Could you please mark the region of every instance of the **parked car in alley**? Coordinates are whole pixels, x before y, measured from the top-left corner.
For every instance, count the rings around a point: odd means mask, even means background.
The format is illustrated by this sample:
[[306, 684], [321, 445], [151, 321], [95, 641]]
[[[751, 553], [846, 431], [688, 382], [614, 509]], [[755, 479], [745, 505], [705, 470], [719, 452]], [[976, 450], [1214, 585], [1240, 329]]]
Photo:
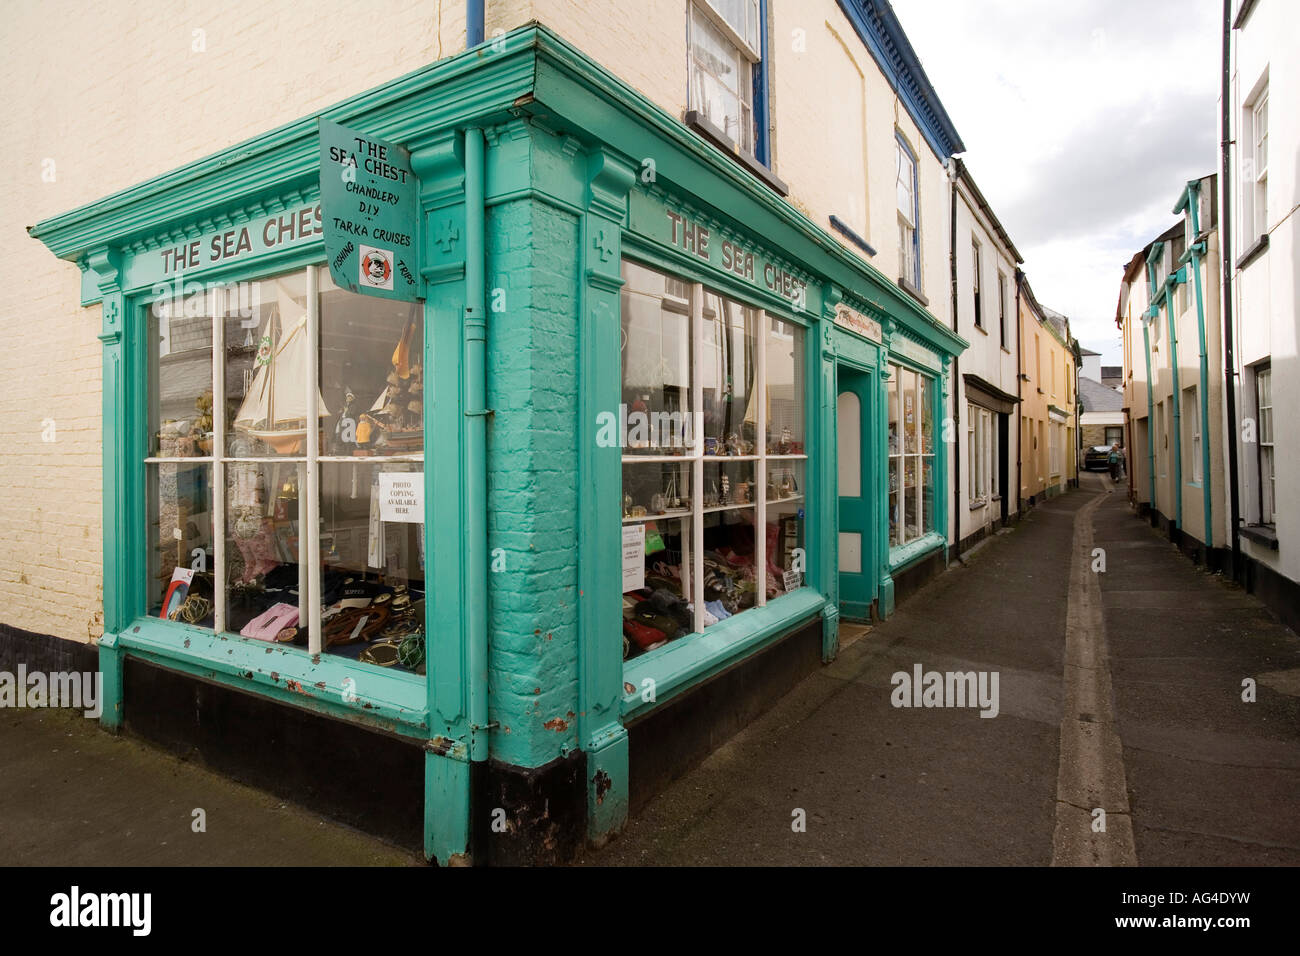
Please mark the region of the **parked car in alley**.
[[1109, 457], [1111, 446], [1102, 444], [1089, 447], [1085, 452], [1083, 464], [1085, 470], [1092, 470], [1097, 469], [1105, 471], [1109, 466]]

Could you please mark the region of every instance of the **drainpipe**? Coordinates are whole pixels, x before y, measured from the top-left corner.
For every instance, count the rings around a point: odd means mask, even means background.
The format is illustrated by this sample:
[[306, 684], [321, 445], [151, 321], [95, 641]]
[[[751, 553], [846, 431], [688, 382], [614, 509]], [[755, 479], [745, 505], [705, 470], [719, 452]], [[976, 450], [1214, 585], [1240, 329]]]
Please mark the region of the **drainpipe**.
[[1023, 437], [1025, 432], [1022, 427], [1024, 419], [1023, 404], [1023, 363], [1021, 327], [1022, 323], [1021, 302], [1021, 293], [1023, 273], [1020, 269], [1015, 269], [1016, 285], [1016, 298], [1015, 302], [1016, 314], [1017, 398], [1017, 432], [1016, 441], [1017, 447], [1016, 480], [1017, 505], [1016, 509], [1018, 521], [1023, 515], [1022, 500], [1020, 496], [1022, 488]]
[[485, 39], [485, 0], [467, 0], [466, 9], [466, 25], [467, 39], [466, 44], [468, 50], [483, 43]]
[[473, 128], [465, 130], [466, 210], [466, 301], [462, 327], [464, 370], [465, 448], [463, 468], [466, 537], [465, 546], [465, 617], [467, 629], [467, 696], [470, 731], [469, 756], [471, 761], [486, 761], [488, 749], [487, 655], [487, 573], [489, 565], [487, 547], [486, 417], [491, 413], [486, 409], [486, 307], [485, 266], [484, 137], [481, 129]]
[[1150, 321], [1154, 320], [1153, 306], [1148, 306], [1142, 317], [1146, 371], [1146, 383], [1148, 414], [1148, 457], [1149, 505], [1152, 513], [1151, 518], [1153, 522], [1158, 509], [1157, 504], [1154, 464], [1154, 433], [1156, 425], [1154, 414], [1152, 366], [1150, 344]]
[[[961, 451], [963, 444], [961, 440], [961, 396], [959, 356], [953, 355], [954, 476], [953, 480], [954, 532], [954, 558], [961, 558]], [[946, 164], [950, 188], [950, 272], [952, 327], [954, 334], [958, 334], [958, 292], [956, 251], [957, 229], [957, 197], [958, 159], [950, 156]], [[973, 462], [967, 461], [967, 468], [973, 467]]]
[[[1207, 250], [1207, 240], [1200, 240], [1191, 245], [1187, 253], [1194, 280], [1196, 299], [1200, 355], [1199, 360], [1202, 477], [1204, 525], [1207, 565], [1209, 562], [1209, 553], [1213, 546], [1212, 501], [1208, 405], [1208, 358], [1202, 284], [1200, 273], [1201, 254]], [[1199, 183], [1189, 183], [1185, 196], [1188, 214], [1191, 218], [1193, 236], [1200, 236], [1198, 205]]]
[[1239, 470], [1237, 440], [1240, 433], [1237, 426], [1236, 387], [1233, 322], [1233, 297], [1231, 177], [1230, 78], [1231, 0], [1223, 0], [1223, 20], [1221, 62], [1221, 167], [1220, 192], [1222, 203], [1219, 232], [1222, 254], [1222, 268], [1224, 364], [1224, 379], [1228, 434], [1227, 442], [1230, 506], [1231, 565], [1233, 579], [1237, 581], [1239, 572], [1239, 541], [1240, 507], [1238, 483]]
[[1183, 526], [1182, 503], [1183, 498], [1181, 460], [1181, 398], [1176, 320], [1174, 313], [1174, 292], [1178, 283], [1176, 271], [1165, 280], [1165, 306], [1168, 316], [1168, 322], [1172, 378], [1173, 444], [1173, 466], [1175, 494], [1175, 523], [1180, 532]]

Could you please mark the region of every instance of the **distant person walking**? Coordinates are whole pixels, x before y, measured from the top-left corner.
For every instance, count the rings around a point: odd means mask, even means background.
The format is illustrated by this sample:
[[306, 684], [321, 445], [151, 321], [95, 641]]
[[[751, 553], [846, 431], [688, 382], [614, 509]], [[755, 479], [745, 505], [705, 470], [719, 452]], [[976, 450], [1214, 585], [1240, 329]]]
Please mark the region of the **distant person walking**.
[[1122, 458], [1122, 454], [1117, 443], [1112, 445], [1108, 458], [1110, 476], [1113, 482], [1118, 483], [1120, 476], [1120, 471]]

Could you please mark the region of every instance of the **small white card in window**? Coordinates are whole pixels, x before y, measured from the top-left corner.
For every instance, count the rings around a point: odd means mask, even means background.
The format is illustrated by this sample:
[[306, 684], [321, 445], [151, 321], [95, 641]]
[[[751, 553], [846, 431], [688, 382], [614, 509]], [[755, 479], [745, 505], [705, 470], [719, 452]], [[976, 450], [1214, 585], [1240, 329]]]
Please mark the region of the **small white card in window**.
[[422, 472], [388, 472], [379, 474], [380, 520], [386, 522], [424, 523], [424, 476]]
[[640, 523], [623, 524], [622, 553], [622, 563], [623, 593], [630, 591], [642, 589], [645, 585], [645, 525]]

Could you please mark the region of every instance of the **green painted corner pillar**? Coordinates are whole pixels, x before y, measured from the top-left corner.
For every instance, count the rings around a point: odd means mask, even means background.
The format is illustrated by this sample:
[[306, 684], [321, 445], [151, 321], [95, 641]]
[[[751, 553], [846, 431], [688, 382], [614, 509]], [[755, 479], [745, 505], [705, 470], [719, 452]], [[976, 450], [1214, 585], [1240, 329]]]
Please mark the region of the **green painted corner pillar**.
[[579, 443], [579, 742], [586, 754], [587, 838], [594, 846], [603, 844], [625, 826], [629, 805], [629, 747], [621, 716], [623, 685], [621, 590], [621, 448], [597, 445], [597, 421], [603, 412], [617, 415], [621, 398], [620, 317], [622, 227], [627, 215], [628, 194], [636, 181], [636, 169], [609, 151], [598, 147], [574, 161], [585, 162], [585, 213], [581, 218], [579, 251], [580, 289], [578, 421], [575, 425]]
[[880, 558], [880, 580], [877, 606], [880, 619], [887, 619], [894, 611], [894, 583], [890, 570], [889, 557], [890, 553], [889, 474], [889, 415], [888, 390], [892, 385], [888, 349], [897, 325], [892, 319], [888, 319], [882, 324], [884, 349], [882, 353], [880, 371], [880, 386], [877, 392], [877, 408], [878, 440], [877, 455], [884, 464], [878, 476], [878, 492], [882, 503], [879, 539], [878, 543]]
[[466, 302], [467, 225], [464, 139], [458, 130], [447, 130], [411, 156], [412, 166], [419, 179], [424, 240], [421, 276], [425, 285], [425, 368], [434, 370], [424, 394], [424, 419], [431, 433], [454, 438], [455, 454], [432, 455], [425, 468], [426, 501], [457, 502], [457, 507], [441, 509], [440, 518], [425, 526], [429, 578], [436, 584], [426, 605], [426, 633], [443, 637], [428, 644], [427, 685], [432, 740], [426, 745], [424, 779], [424, 849], [426, 858], [444, 865], [470, 862], [471, 767], [469, 760], [469, 651], [464, 596], [468, 588], [464, 552], [466, 490], [461, 465], [465, 444], [465, 419], [462, 401], [462, 317]]
[[103, 346], [102, 399], [103, 616], [104, 630], [99, 642], [100, 669], [103, 676], [102, 727], [114, 731], [120, 728], [123, 714], [122, 655], [115, 636], [128, 626], [133, 614], [131, 560], [125, 556], [143, 553], [130, 548], [133, 495], [129, 445], [133, 365], [130, 345], [135, 339], [127, 333], [126, 301], [119, 283], [121, 257], [117, 250], [101, 247], [88, 256], [87, 265], [94, 271], [102, 298], [102, 329], [98, 337]]
[[822, 661], [827, 664], [836, 657], [839, 647], [838, 629], [840, 621], [838, 551], [838, 428], [837, 415], [838, 405], [837, 342], [834, 332], [835, 311], [843, 296], [842, 290], [829, 282], [824, 289], [820, 332], [821, 348], [815, 351], [816, 373], [813, 380], [819, 383], [816, 404], [817, 453], [812, 460], [816, 478], [816, 497], [807, 513], [812, 519], [809, 524], [814, 543], [811, 553], [814, 560], [812, 579], [827, 598], [823, 610]]

